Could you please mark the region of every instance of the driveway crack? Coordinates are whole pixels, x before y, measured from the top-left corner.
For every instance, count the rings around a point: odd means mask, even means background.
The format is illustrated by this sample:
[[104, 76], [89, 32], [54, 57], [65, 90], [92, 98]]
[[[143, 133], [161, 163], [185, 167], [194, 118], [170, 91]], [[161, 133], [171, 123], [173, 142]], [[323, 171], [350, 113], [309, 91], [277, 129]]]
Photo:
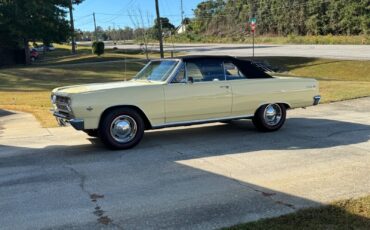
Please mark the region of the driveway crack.
[[99, 200], [104, 198], [104, 195], [96, 193], [91, 192], [87, 190], [85, 185], [86, 183], [86, 176], [80, 172], [70, 165], [64, 165], [63, 168], [67, 169], [75, 175], [80, 179], [79, 186], [82, 192], [86, 194], [94, 205], [94, 211], [92, 212], [97, 218], [97, 222], [100, 224], [106, 225], [110, 225], [115, 227], [118, 229], [124, 229], [121, 226], [113, 222], [113, 218], [112, 220], [108, 215], [103, 215], [106, 213], [99, 204]]
[[282, 205], [291, 209], [295, 211], [297, 209], [294, 205], [284, 201], [276, 199], [273, 197], [278, 194], [277, 193], [271, 192], [267, 192], [257, 189], [252, 186], [250, 186], [232, 177], [230, 173], [230, 180], [231, 180], [237, 183], [242, 186], [254, 191], [262, 195], [262, 196], [272, 200], [274, 203], [278, 205]]
[[66, 166], [62, 166], [67, 169], [80, 178], [80, 181], [79, 186], [83, 192], [89, 195], [90, 197], [90, 192], [85, 189], [85, 186], [86, 176], [76, 170], [76, 169], [69, 165], [64, 165]]

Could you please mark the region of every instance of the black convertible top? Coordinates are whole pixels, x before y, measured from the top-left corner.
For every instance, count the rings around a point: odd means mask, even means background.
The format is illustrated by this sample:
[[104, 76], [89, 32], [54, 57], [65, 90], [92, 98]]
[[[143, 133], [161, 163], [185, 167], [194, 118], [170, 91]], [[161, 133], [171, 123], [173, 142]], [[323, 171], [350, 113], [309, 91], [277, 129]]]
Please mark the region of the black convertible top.
[[268, 74], [261, 68], [256, 65], [251, 61], [233, 57], [225, 55], [224, 56], [202, 55], [198, 55], [200, 56], [194, 55], [196, 56], [183, 56], [177, 57], [175, 58], [181, 59], [186, 62], [189, 61], [206, 60], [213, 59], [232, 62], [243, 74], [249, 78], [271, 78], [273, 77]]

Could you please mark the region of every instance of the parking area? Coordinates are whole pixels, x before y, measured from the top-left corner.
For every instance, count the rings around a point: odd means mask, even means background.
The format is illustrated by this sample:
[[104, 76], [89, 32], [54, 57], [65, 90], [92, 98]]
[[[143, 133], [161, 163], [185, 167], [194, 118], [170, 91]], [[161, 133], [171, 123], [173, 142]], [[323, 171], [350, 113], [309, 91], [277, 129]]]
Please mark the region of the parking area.
[[370, 97], [288, 111], [288, 120], [280, 131], [272, 133], [260, 133], [256, 131], [250, 121], [237, 121], [230, 124], [219, 123], [146, 132], [143, 142], [132, 150], [120, 151], [107, 151], [99, 141], [69, 127], [43, 129], [30, 114], [0, 111], [0, 221], [1, 229], [41, 229], [45, 228], [100, 229], [213, 229], [292, 212], [302, 208], [315, 206], [335, 200], [369, 195], [370, 188]]

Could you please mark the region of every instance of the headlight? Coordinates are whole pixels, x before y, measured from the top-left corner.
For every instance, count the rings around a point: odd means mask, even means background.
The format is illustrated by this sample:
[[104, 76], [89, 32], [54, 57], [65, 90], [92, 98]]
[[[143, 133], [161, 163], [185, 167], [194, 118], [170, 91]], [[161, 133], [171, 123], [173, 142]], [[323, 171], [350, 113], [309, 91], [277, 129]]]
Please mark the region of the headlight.
[[72, 113], [71, 103], [71, 99], [69, 98], [67, 98], [67, 107], [68, 111]]
[[52, 95], [51, 99], [53, 104], [55, 104], [55, 105], [58, 110], [67, 112], [72, 113], [71, 103], [71, 99], [69, 97], [54, 95]]
[[52, 104], [56, 104], [56, 95], [52, 94], [51, 97], [51, 102]]

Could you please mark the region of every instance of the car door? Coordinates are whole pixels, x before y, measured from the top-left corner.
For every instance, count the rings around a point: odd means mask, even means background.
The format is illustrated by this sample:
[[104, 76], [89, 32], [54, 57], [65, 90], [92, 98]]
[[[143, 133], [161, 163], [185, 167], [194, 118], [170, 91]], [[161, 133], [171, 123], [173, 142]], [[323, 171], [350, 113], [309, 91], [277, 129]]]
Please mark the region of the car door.
[[225, 77], [222, 60], [212, 59], [198, 59], [194, 60], [190, 60], [183, 64], [177, 74], [169, 84], [165, 85], [165, 117], [166, 123], [187, 122], [202, 120], [215, 119], [230, 116], [232, 104], [232, 94], [230, 86], [226, 80], [225, 82]]
[[232, 111], [231, 116], [235, 117], [246, 116], [253, 116], [255, 112], [259, 107], [261, 105], [269, 101], [274, 101], [274, 97], [276, 96], [273, 86], [276, 79], [272, 78], [255, 78], [252, 76], [245, 76], [232, 61], [225, 61], [224, 64], [226, 78], [229, 84], [233, 91], [233, 100]]

